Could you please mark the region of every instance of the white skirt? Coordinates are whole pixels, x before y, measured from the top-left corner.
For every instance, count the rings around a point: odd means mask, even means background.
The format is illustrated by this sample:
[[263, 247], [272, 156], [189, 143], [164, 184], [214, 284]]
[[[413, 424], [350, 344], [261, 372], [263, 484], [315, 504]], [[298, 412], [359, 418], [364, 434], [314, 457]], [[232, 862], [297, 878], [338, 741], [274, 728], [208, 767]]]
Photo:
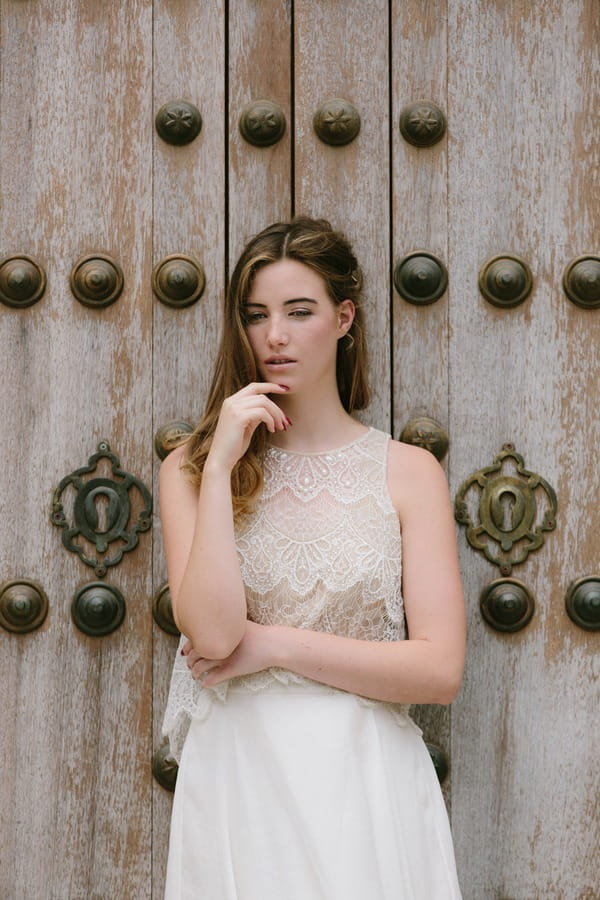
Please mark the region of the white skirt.
[[351, 694], [310, 685], [274, 685], [258, 692], [230, 687], [225, 703], [216, 699], [206, 718], [192, 720], [181, 758], [173, 807], [165, 900], [456, 900], [460, 897], [447, 814], [433, 765], [418, 728], [407, 715], [395, 715], [387, 704], [369, 703]]

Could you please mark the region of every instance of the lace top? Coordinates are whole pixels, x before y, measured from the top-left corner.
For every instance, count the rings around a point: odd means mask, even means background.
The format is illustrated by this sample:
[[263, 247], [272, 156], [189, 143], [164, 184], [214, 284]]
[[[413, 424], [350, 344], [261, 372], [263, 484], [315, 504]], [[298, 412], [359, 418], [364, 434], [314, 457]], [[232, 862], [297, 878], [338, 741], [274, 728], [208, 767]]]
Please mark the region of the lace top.
[[[401, 587], [401, 546], [399, 522], [387, 488], [387, 455], [389, 436], [372, 428], [346, 446], [324, 453], [300, 453], [269, 447], [264, 460], [264, 487], [254, 512], [236, 527], [236, 541], [250, 619], [261, 624], [293, 626], [367, 640], [392, 641], [406, 637]], [[281, 669], [271, 669], [206, 689], [194, 681], [178, 649], [162, 731], [169, 737], [171, 753], [178, 760], [191, 716], [205, 716], [214, 700], [225, 700], [231, 686], [258, 691], [275, 682], [314, 684], [310, 680]]]

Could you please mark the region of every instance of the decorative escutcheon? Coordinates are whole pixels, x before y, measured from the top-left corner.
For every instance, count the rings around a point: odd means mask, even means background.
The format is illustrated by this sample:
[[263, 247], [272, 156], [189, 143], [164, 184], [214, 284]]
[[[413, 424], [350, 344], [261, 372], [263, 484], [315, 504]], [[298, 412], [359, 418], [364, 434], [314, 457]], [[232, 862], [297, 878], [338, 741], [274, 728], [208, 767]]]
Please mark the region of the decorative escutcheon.
[[505, 632], [515, 632], [525, 627], [532, 618], [534, 611], [534, 600], [530, 591], [521, 581], [511, 578], [502, 578], [491, 582], [483, 591], [480, 598], [480, 610], [485, 621], [495, 630]]
[[244, 139], [250, 144], [261, 147], [272, 145], [279, 141], [285, 132], [286, 122], [284, 112], [278, 104], [268, 100], [257, 100], [246, 105], [241, 112], [239, 119], [239, 129]]
[[172, 254], [157, 264], [152, 273], [152, 288], [155, 295], [163, 304], [176, 308], [183, 308], [194, 304], [201, 296], [205, 287], [205, 277], [203, 267], [191, 257], [183, 254]]
[[442, 261], [432, 254], [422, 251], [415, 251], [403, 257], [396, 265], [394, 271], [394, 284], [401, 297], [408, 302], [415, 305], [428, 305], [433, 303], [441, 297], [446, 290], [448, 282], [448, 276], [446, 268]]
[[165, 743], [153, 754], [152, 761], [152, 768], [153, 776], [162, 787], [169, 791], [174, 792], [178, 773], [178, 765], [176, 761], [170, 754], [169, 744]]
[[7, 257], [0, 262], [0, 302], [14, 308], [26, 308], [36, 303], [43, 296], [46, 286], [46, 278], [45, 271], [34, 258], [24, 255]]
[[446, 131], [447, 125], [446, 118], [441, 108], [431, 101], [427, 100], [421, 100], [410, 103], [401, 110], [399, 126], [404, 139], [411, 144], [418, 147], [429, 147], [440, 141]]
[[435, 419], [425, 416], [421, 416], [410, 420], [405, 426], [400, 435], [400, 441], [419, 446], [429, 451], [441, 462], [447, 452], [449, 444], [448, 434]]
[[84, 256], [74, 266], [70, 275], [70, 285], [72, 293], [79, 302], [86, 306], [93, 308], [103, 308], [109, 306], [117, 300], [123, 289], [124, 281], [122, 269], [118, 263], [110, 257], [100, 254]]
[[589, 576], [574, 581], [569, 587], [566, 598], [566, 610], [573, 623], [586, 630], [592, 631], [600, 629], [600, 576]]
[[173, 614], [170, 591], [168, 583], [164, 583], [155, 594], [152, 607], [153, 617], [157, 625], [164, 631], [175, 636], [179, 636], [180, 632], [175, 622]]
[[161, 106], [156, 115], [155, 122], [157, 133], [166, 143], [179, 146], [191, 143], [200, 133], [202, 126], [202, 118], [197, 106], [185, 100], [175, 100], [168, 102]]
[[72, 602], [71, 611], [73, 620], [78, 629], [89, 636], [95, 637], [107, 635], [115, 630], [122, 624], [125, 614], [125, 602], [122, 594], [116, 587], [108, 585], [102, 582], [92, 582], [82, 587], [76, 594]]
[[523, 457], [516, 452], [513, 444], [506, 443], [492, 465], [475, 472], [460, 487], [455, 500], [455, 516], [458, 522], [467, 527], [467, 540], [472, 547], [484, 554], [489, 561], [498, 566], [502, 575], [511, 575], [512, 567], [525, 561], [530, 553], [543, 545], [544, 539], [543, 532], [554, 530], [556, 523], [557, 498], [554, 490], [541, 476], [525, 469]]
[[515, 255], [498, 255], [490, 259], [484, 264], [479, 273], [479, 289], [486, 300], [493, 305], [500, 308], [512, 308], [523, 302], [531, 292], [533, 281], [532, 274], [529, 266], [525, 260]]
[[171, 421], [160, 427], [155, 434], [154, 443], [154, 448], [157, 455], [161, 461], [165, 459], [174, 448], [180, 443], [180, 439], [185, 435], [191, 434], [194, 429], [190, 423], [183, 421]]
[[426, 746], [434, 766], [439, 782], [443, 783], [447, 777], [449, 770], [449, 763], [448, 758], [444, 750], [437, 745], [426, 741]]
[[586, 309], [600, 308], [600, 257], [591, 255], [577, 257], [567, 267], [563, 275], [563, 288], [568, 298], [575, 304]]
[[313, 127], [318, 137], [325, 143], [336, 146], [345, 145], [353, 141], [359, 133], [361, 123], [360, 116], [356, 108], [348, 101], [338, 98], [333, 98], [324, 102], [317, 110], [313, 118]]
[[[84, 564], [94, 568], [97, 577], [102, 578], [106, 574], [107, 568], [118, 564], [125, 553], [135, 549], [139, 540], [139, 532], [147, 531], [151, 527], [152, 495], [140, 480], [120, 468], [119, 458], [111, 452], [107, 440], [98, 443], [97, 452], [90, 457], [87, 464], [64, 477], [53, 493], [51, 521], [62, 529], [62, 541], [67, 550], [77, 553]], [[110, 462], [112, 476], [97, 474], [98, 467], [103, 458]], [[69, 519], [65, 513], [62, 497], [69, 491]], [[93, 545], [97, 552], [97, 557], [88, 556], [88, 544]], [[136, 519], [134, 509], [139, 509]]]
[[33, 631], [41, 626], [47, 615], [49, 606], [47, 596], [43, 589], [35, 582], [28, 579], [19, 579], [7, 582], [0, 587], [0, 625], [8, 631], [21, 634]]

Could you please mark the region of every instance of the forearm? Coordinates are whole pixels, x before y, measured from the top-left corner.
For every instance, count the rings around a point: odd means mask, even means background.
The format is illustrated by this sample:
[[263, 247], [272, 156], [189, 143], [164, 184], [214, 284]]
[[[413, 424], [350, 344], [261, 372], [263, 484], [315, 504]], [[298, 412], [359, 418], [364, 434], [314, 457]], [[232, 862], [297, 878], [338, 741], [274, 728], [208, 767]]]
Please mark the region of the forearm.
[[461, 640], [407, 640], [391, 642], [364, 641], [296, 628], [277, 627], [273, 636], [273, 646], [276, 659], [274, 664], [320, 682], [374, 699], [399, 703], [450, 703], [459, 689], [463, 668], [464, 650]]

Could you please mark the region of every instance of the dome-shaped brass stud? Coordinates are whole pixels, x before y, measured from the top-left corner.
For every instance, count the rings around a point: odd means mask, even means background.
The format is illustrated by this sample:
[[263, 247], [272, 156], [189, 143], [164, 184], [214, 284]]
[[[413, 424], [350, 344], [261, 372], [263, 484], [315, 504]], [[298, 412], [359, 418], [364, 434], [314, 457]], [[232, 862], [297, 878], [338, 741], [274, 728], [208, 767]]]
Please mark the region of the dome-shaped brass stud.
[[70, 276], [70, 284], [73, 295], [80, 303], [91, 308], [104, 308], [115, 302], [121, 294], [124, 283], [123, 273], [120, 266], [115, 260], [108, 256], [100, 254], [93, 254], [81, 258], [72, 269]]
[[176, 308], [182, 308], [190, 306], [200, 298], [205, 288], [205, 277], [203, 267], [191, 257], [183, 254], [172, 254], [157, 264], [152, 273], [152, 288], [155, 295], [163, 304]]
[[165, 632], [177, 636], [181, 634], [175, 622], [173, 614], [170, 591], [168, 583], [164, 583], [156, 592], [153, 599], [153, 617], [157, 625]]
[[494, 581], [487, 586], [482, 593], [480, 600], [480, 609], [483, 617], [488, 624], [496, 630], [504, 632], [515, 632], [525, 627], [532, 618], [534, 610], [534, 601], [531, 592], [521, 581], [511, 578], [502, 578]]
[[43, 589], [35, 582], [28, 579], [20, 579], [7, 582], [0, 588], [0, 626], [13, 633], [26, 633], [39, 628], [46, 618], [49, 606], [47, 596]]
[[345, 145], [354, 140], [359, 133], [361, 124], [359, 112], [352, 104], [345, 100], [338, 98], [333, 98], [326, 101], [318, 108], [313, 117], [313, 127], [318, 137], [325, 143], [336, 146]]
[[153, 754], [152, 761], [152, 771], [155, 779], [162, 787], [169, 791], [174, 792], [178, 773], [178, 765], [176, 761], [170, 754], [169, 744], [165, 743]]
[[421, 447], [432, 453], [439, 461], [443, 459], [448, 450], [449, 443], [448, 434], [436, 420], [427, 416], [421, 416], [413, 418], [405, 425], [400, 435], [400, 441]]
[[0, 302], [14, 308], [24, 308], [35, 304], [42, 296], [46, 287], [46, 276], [44, 270], [34, 258], [24, 255], [7, 257], [0, 262]]
[[202, 118], [197, 106], [185, 100], [174, 100], [166, 103], [160, 107], [155, 118], [155, 126], [158, 134], [166, 143], [181, 146], [192, 142], [200, 133], [202, 125]]
[[512, 308], [523, 302], [531, 292], [533, 281], [532, 274], [529, 266], [525, 260], [515, 255], [499, 255], [491, 258], [482, 267], [479, 274], [479, 289], [486, 300], [493, 305], [500, 308]]
[[94, 637], [106, 635], [114, 631], [122, 624], [125, 614], [125, 602], [122, 594], [116, 587], [108, 585], [102, 582], [93, 582], [85, 585], [76, 594], [72, 602], [71, 612], [74, 623], [81, 631], [90, 636]]
[[590, 576], [575, 580], [569, 587], [566, 598], [566, 609], [569, 616], [574, 623], [583, 629], [591, 631], [600, 629], [600, 577]]
[[284, 112], [278, 104], [268, 100], [257, 100], [246, 105], [241, 112], [239, 119], [239, 129], [244, 139], [250, 144], [261, 147], [273, 145], [280, 140], [285, 131], [286, 124]]
[[447, 777], [449, 770], [449, 763], [448, 758], [444, 750], [437, 745], [426, 741], [426, 746], [434, 766], [440, 784], [444, 782]]
[[563, 275], [563, 288], [568, 298], [575, 304], [586, 309], [600, 308], [600, 257], [588, 255], [577, 257], [568, 265]]
[[193, 426], [188, 422], [176, 420], [167, 423], [159, 428], [155, 434], [154, 443], [154, 448], [157, 455], [161, 461], [165, 459], [174, 448], [179, 445], [179, 440], [182, 436], [193, 432]]
[[432, 254], [422, 251], [415, 251], [402, 258], [396, 265], [394, 271], [394, 284], [400, 296], [408, 302], [414, 305], [428, 305], [433, 303], [441, 297], [447, 289], [448, 277], [446, 268], [442, 261]]
[[416, 147], [429, 147], [440, 141], [446, 131], [446, 118], [441, 108], [431, 101], [427, 100], [421, 100], [410, 103], [401, 110], [399, 126], [401, 133], [405, 140]]

